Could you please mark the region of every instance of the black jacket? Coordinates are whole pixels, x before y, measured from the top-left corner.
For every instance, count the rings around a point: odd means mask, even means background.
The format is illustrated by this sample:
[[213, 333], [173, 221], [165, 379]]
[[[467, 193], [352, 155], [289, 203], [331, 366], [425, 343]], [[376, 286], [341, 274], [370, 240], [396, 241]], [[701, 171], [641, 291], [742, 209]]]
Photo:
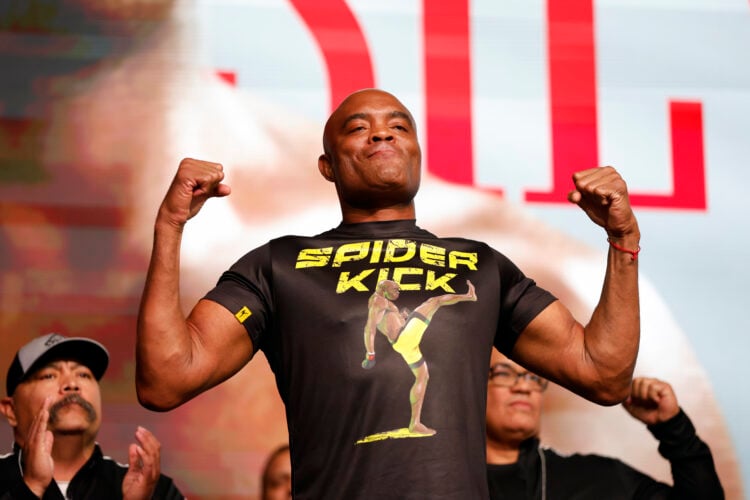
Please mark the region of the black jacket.
[[[122, 482], [128, 468], [103, 455], [98, 444], [91, 457], [76, 474], [69, 484], [67, 492], [68, 498], [75, 500], [122, 500]], [[20, 463], [20, 448], [15, 444], [13, 453], [0, 457], [0, 500], [37, 500], [38, 498], [26, 485], [23, 480]], [[180, 500], [185, 498], [176, 487], [171, 478], [162, 474], [159, 479], [153, 496], [153, 500]], [[53, 479], [43, 496], [42, 500], [65, 500], [54, 479]]]
[[647, 427], [659, 442], [659, 453], [670, 462], [674, 486], [659, 482], [616, 459], [595, 455], [579, 455], [561, 456], [553, 450], [539, 447], [539, 439], [531, 438], [522, 443], [519, 458], [515, 464], [501, 465], [488, 464], [487, 471], [491, 500], [521, 499], [538, 500], [575, 499], [579, 500], [656, 499], [704, 500], [723, 499], [724, 493], [715, 469], [710, 449], [696, 434], [694, 427], [685, 413], [681, 411], [669, 421]]

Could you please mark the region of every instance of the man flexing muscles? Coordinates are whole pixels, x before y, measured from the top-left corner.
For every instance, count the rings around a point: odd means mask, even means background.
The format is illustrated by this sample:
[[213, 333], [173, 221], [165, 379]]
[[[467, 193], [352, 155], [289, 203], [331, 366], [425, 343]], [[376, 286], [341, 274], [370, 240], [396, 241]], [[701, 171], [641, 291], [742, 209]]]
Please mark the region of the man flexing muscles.
[[424, 435], [433, 435], [437, 432], [421, 423], [421, 412], [429, 376], [428, 367], [419, 347], [423, 335], [434, 315], [440, 307], [460, 302], [477, 300], [474, 285], [467, 279], [468, 290], [466, 294], [446, 294], [429, 298], [410, 313], [406, 308], [399, 311], [393, 302], [400, 296], [400, 287], [397, 282], [390, 280], [382, 280], [377, 285], [375, 291], [368, 301], [368, 317], [364, 332], [364, 340], [367, 354], [362, 364], [363, 368], [370, 369], [375, 366], [375, 335], [378, 330], [387, 337], [394, 350], [402, 355], [415, 377], [415, 382], [410, 391], [411, 417], [408, 429], [412, 433]]

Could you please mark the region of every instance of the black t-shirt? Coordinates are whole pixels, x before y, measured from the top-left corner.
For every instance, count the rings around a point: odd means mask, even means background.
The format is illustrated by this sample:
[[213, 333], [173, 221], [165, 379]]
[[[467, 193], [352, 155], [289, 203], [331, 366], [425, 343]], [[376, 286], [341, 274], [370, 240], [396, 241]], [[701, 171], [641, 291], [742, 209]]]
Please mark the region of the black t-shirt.
[[[256, 347], [267, 356], [286, 408], [291, 448], [294, 498], [401, 498], [462, 499], [487, 497], [484, 438], [486, 386], [492, 344], [507, 354], [526, 325], [555, 298], [528, 278], [507, 258], [483, 243], [459, 238], [439, 238], [417, 227], [412, 220], [343, 225], [312, 238], [292, 236], [277, 239], [246, 254], [226, 272], [206, 298], [222, 304], [242, 322]], [[370, 309], [383, 311], [383, 303], [390, 304], [378, 319], [379, 330], [374, 337], [374, 365], [366, 363], [365, 330]], [[420, 422], [437, 433], [425, 436], [410, 431], [423, 389]], [[372, 297], [385, 279], [398, 283], [399, 292]], [[475, 301], [467, 280], [475, 286]]]

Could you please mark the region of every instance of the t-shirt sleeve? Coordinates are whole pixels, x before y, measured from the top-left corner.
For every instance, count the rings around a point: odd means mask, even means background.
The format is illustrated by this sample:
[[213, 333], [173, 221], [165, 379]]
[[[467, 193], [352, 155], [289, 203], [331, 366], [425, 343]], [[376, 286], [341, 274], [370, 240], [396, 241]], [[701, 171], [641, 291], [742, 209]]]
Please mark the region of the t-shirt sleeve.
[[226, 307], [245, 328], [253, 344], [254, 351], [260, 350], [266, 332], [270, 329], [270, 320], [272, 316], [271, 269], [269, 245], [264, 245], [246, 254], [222, 274], [214, 288], [203, 297]]
[[511, 261], [503, 255], [495, 251], [501, 289], [500, 318], [494, 344], [504, 355], [509, 355], [520, 335], [529, 323], [544, 309], [557, 299], [553, 294], [537, 285], [535, 281], [527, 276]]

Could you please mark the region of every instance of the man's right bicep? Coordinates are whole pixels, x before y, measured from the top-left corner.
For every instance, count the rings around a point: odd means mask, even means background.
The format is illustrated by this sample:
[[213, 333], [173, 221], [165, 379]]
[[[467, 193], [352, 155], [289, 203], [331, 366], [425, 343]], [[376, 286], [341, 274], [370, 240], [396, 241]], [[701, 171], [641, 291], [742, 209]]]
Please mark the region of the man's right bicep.
[[188, 326], [191, 330], [194, 343], [193, 353], [200, 358], [200, 363], [207, 372], [211, 386], [215, 385], [230, 377], [240, 370], [244, 365], [252, 359], [254, 352], [253, 343], [247, 331], [236, 314], [217, 302], [207, 299], [201, 299], [196, 305], [187, 319]]

